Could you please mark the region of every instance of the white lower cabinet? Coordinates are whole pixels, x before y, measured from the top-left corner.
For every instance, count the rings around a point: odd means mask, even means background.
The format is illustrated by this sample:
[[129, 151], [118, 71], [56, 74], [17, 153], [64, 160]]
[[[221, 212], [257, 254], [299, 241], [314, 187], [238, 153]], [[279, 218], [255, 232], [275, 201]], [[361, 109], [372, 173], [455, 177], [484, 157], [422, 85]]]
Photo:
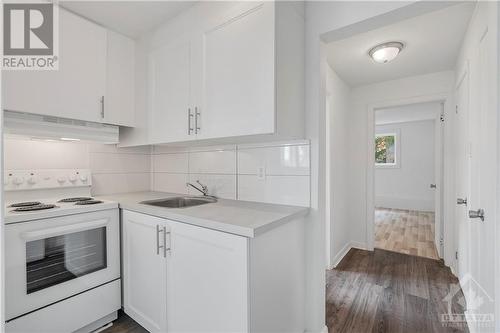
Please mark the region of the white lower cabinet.
[[254, 238], [250, 238], [130, 211], [122, 210], [123, 243], [123, 281], [124, 309], [126, 313], [150, 332], [288, 332], [303, 332], [304, 269], [302, 220], [292, 221]]
[[211, 230], [129, 211], [123, 211], [123, 252], [124, 308], [126, 313], [151, 332], [248, 332], [248, 323], [247, 306], [248, 302], [247, 245], [247, 238]]
[[247, 247], [247, 238], [181, 223], [167, 221], [171, 228], [169, 251], [167, 255], [167, 332], [247, 332], [248, 323], [247, 304], [248, 300]]
[[131, 317], [150, 332], [166, 332], [166, 313], [167, 267], [163, 252], [159, 252], [160, 233], [166, 225], [165, 220], [145, 215], [124, 211], [122, 215], [122, 257], [124, 310]]

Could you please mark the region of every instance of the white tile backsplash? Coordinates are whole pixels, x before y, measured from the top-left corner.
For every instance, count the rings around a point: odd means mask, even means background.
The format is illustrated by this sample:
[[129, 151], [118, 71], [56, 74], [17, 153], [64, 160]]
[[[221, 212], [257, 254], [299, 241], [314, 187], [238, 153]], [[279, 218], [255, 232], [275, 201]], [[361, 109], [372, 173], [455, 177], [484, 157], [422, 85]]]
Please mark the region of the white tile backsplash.
[[267, 176], [263, 179], [255, 175], [238, 175], [238, 200], [255, 201], [279, 204], [306, 206], [310, 205], [310, 176]]
[[13, 170], [46, 169], [66, 169], [89, 168], [89, 162], [88, 145], [74, 142], [64, 142], [21, 139], [6, 139], [4, 142], [4, 168]]
[[48, 142], [23, 139], [5, 139], [5, 169], [37, 169], [90, 168], [93, 174], [93, 195], [152, 190], [188, 194], [198, 194], [195, 190], [186, 188], [186, 182], [195, 182], [199, 180], [208, 186], [211, 194], [224, 198], [304, 206], [310, 206], [310, 165], [309, 158], [310, 150], [308, 141], [295, 141], [255, 144], [181, 148], [162, 146], [126, 148], [118, 148], [114, 145], [82, 143]]
[[266, 175], [310, 175], [309, 162], [309, 145], [286, 145], [288, 146], [270, 147], [266, 147], [243, 149], [238, 149], [238, 174], [255, 175], [259, 174], [259, 168], [264, 168]]
[[186, 184], [189, 180], [189, 175], [186, 173], [182, 174], [178, 173], [154, 173], [152, 177], [152, 189], [155, 191], [167, 192], [184, 194], [188, 194], [188, 190]]
[[[193, 184], [199, 187], [199, 185], [195, 182], [198, 180], [203, 184], [207, 186], [210, 195], [214, 195], [221, 198], [228, 199], [237, 199], [237, 175], [210, 174], [189, 174], [189, 181]], [[188, 189], [190, 195], [199, 195], [202, 193], [190, 187]]]
[[98, 174], [92, 174], [92, 195], [104, 195], [108, 194], [130, 192], [145, 191], [149, 191], [150, 187], [150, 172], [146, 173], [120, 173]]
[[118, 148], [114, 145], [109, 145], [89, 143], [49, 141], [5, 138], [4, 143], [5, 148], [4, 153], [5, 168], [14, 170], [39, 169], [91, 169], [93, 176], [92, 183], [92, 195], [98, 195], [123, 192], [143, 191], [149, 190], [151, 186], [151, 162], [150, 147], [124, 148]]
[[160, 154], [152, 156], [152, 160], [153, 172], [184, 173], [188, 173], [188, 162], [189, 158], [188, 153], [170, 153], [166, 154]]
[[[309, 141], [297, 141], [244, 145], [232, 145], [207, 147], [169, 148], [162, 146], [153, 147], [152, 163], [153, 167], [152, 189], [160, 191], [186, 193], [185, 182], [189, 181], [193, 183], [199, 180], [208, 186], [210, 194], [223, 198], [305, 206], [310, 206], [310, 165], [309, 158], [310, 152]], [[187, 189], [190, 194], [197, 194], [197, 190]], [[258, 178], [259, 169], [263, 170], [263, 174]]]
[[236, 174], [236, 151], [232, 150], [217, 150], [215, 151], [193, 152], [189, 152], [189, 173], [193, 173], [222, 174]]
[[117, 145], [108, 145], [96, 143], [89, 143], [89, 153], [117, 153], [140, 154], [151, 155], [151, 147], [149, 146], [129, 147], [125, 148], [117, 147]]
[[90, 168], [94, 174], [105, 173], [149, 173], [151, 169], [151, 160], [148, 156], [143, 154], [119, 153], [90, 153]]

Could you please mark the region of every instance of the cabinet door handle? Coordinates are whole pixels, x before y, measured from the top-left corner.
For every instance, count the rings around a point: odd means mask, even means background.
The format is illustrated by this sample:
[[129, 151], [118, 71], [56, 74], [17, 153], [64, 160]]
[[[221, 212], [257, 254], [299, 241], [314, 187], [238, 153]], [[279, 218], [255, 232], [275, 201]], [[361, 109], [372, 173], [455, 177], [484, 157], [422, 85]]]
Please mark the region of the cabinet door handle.
[[103, 96], [102, 95], [100, 100], [101, 106], [101, 110], [100, 115], [101, 113], [101, 118], [104, 119], [105, 115], [105, 97]]
[[160, 230], [160, 226], [158, 225], [156, 225], [156, 241], [157, 255], [161, 254], [160, 253], [160, 248], [164, 248], [166, 246], [161, 246], [160, 243], [160, 237], [159, 235], [162, 230]]
[[188, 108], [188, 135], [191, 135], [193, 130], [193, 128], [191, 126], [191, 119], [193, 116], [193, 114], [191, 112], [191, 108]]
[[200, 130], [201, 129], [198, 122], [198, 117], [200, 116], [201, 118], [201, 114], [198, 110], [198, 107], [195, 107], [195, 134], [199, 134], [198, 133]]
[[171, 250], [170, 245], [167, 249], [166, 237], [167, 239], [166, 235], [169, 234], [170, 236], [170, 231], [167, 231], [167, 227], [164, 227], [163, 230], [163, 243], [164, 241], [163, 250], [163, 254], [165, 258], [168, 250], [169, 251]]

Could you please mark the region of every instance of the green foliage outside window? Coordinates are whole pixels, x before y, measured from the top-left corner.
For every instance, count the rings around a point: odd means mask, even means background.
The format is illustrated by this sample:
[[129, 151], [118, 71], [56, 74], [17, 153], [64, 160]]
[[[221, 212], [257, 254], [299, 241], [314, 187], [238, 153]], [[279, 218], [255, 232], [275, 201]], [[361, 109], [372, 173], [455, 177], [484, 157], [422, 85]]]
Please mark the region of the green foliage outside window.
[[377, 135], [375, 139], [375, 160], [376, 164], [395, 164], [396, 160], [395, 151], [395, 144], [396, 138], [395, 134], [383, 135]]

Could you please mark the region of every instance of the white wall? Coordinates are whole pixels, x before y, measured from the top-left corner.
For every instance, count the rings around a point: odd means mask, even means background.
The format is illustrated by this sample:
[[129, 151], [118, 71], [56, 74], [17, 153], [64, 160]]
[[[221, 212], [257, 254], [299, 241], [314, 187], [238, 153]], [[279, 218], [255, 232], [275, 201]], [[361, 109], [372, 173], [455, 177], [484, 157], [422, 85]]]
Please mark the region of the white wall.
[[92, 170], [92, 195], [99, 195], [124, 192], [144, 191], [150, 189], [150, 147], [128, 148], [117, 148], [113, 145], [93, 144], [70, 142], [48, 142], [39, 140], [19, 139], [8, 138], [4, 142], [4, 169], [8, 170], [86, 168]]
[[394, 167], [375, 167], [375, 203], [376, 207], [407, 209], [423, 211], [435, 211], [434, 190], [430, 188], [430, 184], [435, 182], [434, 172], [435, 166], [435, 120], [426, 120], [380, 125], [376, 125], [376, 133], [398, 133], [397, 142], [399, 148], [398, 165]]
[[432, 102], [426, 103], [421, 103], [378, 109], [376, 113], [376, 117], [375, 121], [377, 125], [423, 120], [433, 120], [437, 118], [441, 111], [441, 107], [440, 103]]
[[186, 182], [190, 182], [196, 185], [196, 179], [209, 186], [209, 194], [223, 198], [303, 206], [310, 206], [310, 178], [309, 141], [292, 141], [271, 143], [182, 148], [174, 148], [162, 146], [154, 146], [152, 157], [152, 190], [180, 193], [199, 194], [196, 190], [186, 186]]
[[350, 242], [349, 224], [350, 224], [347, 196], [342, 194], [347, 192], [349, 184], [348, 181], [348, 172], [349, 166], [347, 162], [350, 148], [347, 140], [350, 126], [349, 121], [350, 93], [350, 88], [328, 65], [327, 70], [327, 80], [326, 85], [327, 97], [329, 101], [327, 112], [327, 158], [328, 172], [327, 179], [328, 183], [327, 222], [327, 231], [329, 235], [327, 247], [327, 266], [331, 268], [335, 266], [343, 256], [348, 249]]
[[[373, 140], [368, 141], [369, 126], [375, 126], [372, 124], [368, 124], [369, 114], [374, 106], [379, 105], [394, 106], [398, 104], [402, 105], [415, 103], [414, 101], [426, 96], [432, 99], [435, 95], [436, 101], [441, 99], [445, 96], [452, 96], [454, 76], [454, 72], [446, 71], [372, 84], [353, 88], [351, 94], [352, 98], [351, 115], [350, 123], [353, 125], [349, 139], [351, 145], [357, 149], [352, 149], [349, 160], [351, 165], [349, 179], [350, 183], [349, 192], [351, 219], [351, 237], [353, 242], [362, 244], [366, 247], [370, 247], [369, 237], [373, 237], [372, 232], [368, 227], [367, 221], [369, 212], [367, 204], [367, 195], [370, 191], [370, 176], [368, 172], [368, 153], [372, 154]], [[445, 106], [445, 114], [451, 118], [454, 111], [454, 103], [450, 101]], [[450, 261], [453, 256], [453, 244], [449, 244], [448, 254]], [[445, 167], [451, 171], [453, 163], [445, 160]], [[445, 138], [446, 142], [451, 143], [450, 138]], [[445, 122], [445, 128], [450, 124]], [[453, 177], [452, 171], [449, 176]], [[449, 219], [451, 224], [453, 219]]]

